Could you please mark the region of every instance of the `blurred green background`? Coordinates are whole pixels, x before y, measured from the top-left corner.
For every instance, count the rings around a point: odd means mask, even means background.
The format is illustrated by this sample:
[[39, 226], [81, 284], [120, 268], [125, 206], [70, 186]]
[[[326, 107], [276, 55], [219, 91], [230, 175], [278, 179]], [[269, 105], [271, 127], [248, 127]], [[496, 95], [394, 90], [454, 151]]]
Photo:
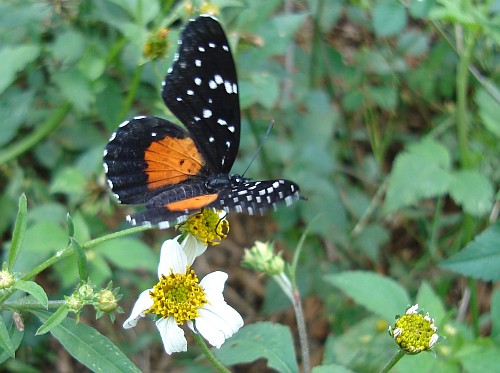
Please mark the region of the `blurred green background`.
[[[102, 168], [102, 153], [109, 137], [121, 121], [136, 115], [155, 115], [175, 121], [160, 98], [161, 83], [172, 60], [183, 23], [203, 11], [214, 11], [228, 34], [238, 70], [242, 120], [241, 147], [233, 172], [240, 173], [247, 167], [272, 119], [274, 128], [246, 176], [257, 179], [285, 177], [298, 183], [308, 199], [261, 218], [230, 215], [231, 232], [220, 248], [210, 249], [200, 266], [205, 273], [221, 268], [230, 273], [228, 303], [238, 309], [248, 323], [267, 318], [295, 327], [286, 299], [276, 295], [276, 287], [239, 265], [243, 250], [257, 240], [273, 240], [288, 259], [307, 226], [310, 232], [299, 266], [298, 280], [304, 296], [314, 363], [340, 361], [330, 336], [345, 336], [345, 347], [363, 333], [370, 314], [344, 285], [326, 286], [324, 276], [351, 270], [365, 270], [392, 277], [414, 298], [424, 282], [447, 311], [448, 318], [455, 317], [466, 286], [473, 286], [470, 314], [463, 315], [471, 339], [491, 332], [490, 306], [500, 303], [492, 301], [493, 284], [469, 279], [498, 280], [493, 267], [473, 269], [467, 261], [443, 270], [445, 262], [497, 219], [497, 194], [500, 177], [500, 103], [499, 84], [500, 1], [284, 0], [215, 0], [211, 2], [154, 0], [25, 1], [5, 0], [0, 5], [0, 226], [3, 249], [8, 248], [20, 194], [28, 197], [28, 231], [15, 270], [23, 274], [67, 245], [66, 213], [73, 217], [76, 237], [80, 243], [128, 227], [123, 217], [139, 208], [118, 205], [107, 189]], [[149, 231], [140, 235], [110, 241], [87, 252], [93, 282], [102, 285], [112, 279], [125, 295], [121, 304], [127, 314], [137, 294], [154, 280], [160, 243], [176, 233], [172, 231]], [[115, 342], [144, 370], [189, 365], [196, 352], [167, 358], [155, 332], [139, 333], [133, 338], [121, 330], [124, 314], [115, 325], [94, 318], [92, 309], [81, 317]], [[25, 340], [17, 359], [3, 364], [10, 371], [45, 371], [54, 367], [59, 371], [77, 364], [48, 336], [32, 337], [39, 325], [27, 318]], [[66, 258], [36, 279], [55, 300], [71, 293], [79, 278], [74, 258]], [[369, 355], [354, 364], [358, 371], [373, 371]], [[466, 366], [456, 355], [450, 369]], [[163, 28], [169, 29], [165, 39], [161, 38]]]

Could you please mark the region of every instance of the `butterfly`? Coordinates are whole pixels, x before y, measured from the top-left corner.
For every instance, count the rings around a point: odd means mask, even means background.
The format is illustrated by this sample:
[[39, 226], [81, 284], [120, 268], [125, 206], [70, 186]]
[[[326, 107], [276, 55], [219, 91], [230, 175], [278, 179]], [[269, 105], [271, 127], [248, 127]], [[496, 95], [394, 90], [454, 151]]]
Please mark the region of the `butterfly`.
[[161, 230], [183, 221], [191, 214], [203, 208], [209, 208], [253, 215], [261, 215], [281, 202], [289, 205], [298, 199], [304, 199], [297, 184], [284, 179], [256, 181], [229, 173], [238, 153], [240, 137], [240, 111], [236, 70], [228, 40], [219, 22], [211, 16], [202, 15], [187, 24], [180, 37], [178, 52], [163, 82], [162, 97], [167, 107], [184, 125], [185, 129], [165, 119], [149, 116], [137, 116], [120, 124], [117, 130], [112, 134], [104, 151], [103, 163], [108, 185], [120, 202], [127, 204], [144, 204], [146, 209], [126, 217], [132, 225], [157, 225]]

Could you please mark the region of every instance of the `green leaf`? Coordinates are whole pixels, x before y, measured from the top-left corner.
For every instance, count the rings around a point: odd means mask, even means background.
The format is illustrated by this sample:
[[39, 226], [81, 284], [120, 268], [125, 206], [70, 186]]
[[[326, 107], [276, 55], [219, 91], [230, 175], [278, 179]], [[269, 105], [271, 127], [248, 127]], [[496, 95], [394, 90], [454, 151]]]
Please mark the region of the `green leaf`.
[[14, 287], [19, 290], [23, 291], [33, 296], [43, 307], [48, 308], [48, 299], [47, 295], [42, 287], [35, 282], [31, 281], [16, 280]]
[[88, 112], [90, 105], [94, 100], [94, 96], [91, 90], [88, 80], [86, 80], [82, 74], [75, 70], [68, 70], [70, 71], [61, 72], [54, 74], [52, 77], [56, 85], [58, 86], [63, 97], [77, 109], [83, 113]]
[[10, 336], [3, 319], [1, 315], [0, 316], [0, 346], [3, 350], [3, 351], [7, 353], [10, 358], [14, 358], [15, 356], [15, 351], [12, 340], [11, 340]]
[[[122, 372], [132, 372], [136, 373], [141, 371], [122, 353], [119, 348], [112, 343], [109, 339], [98, 332], [97, 330], [68, 318], [64, 320], [57, 326], [52, 329], [51, 333], [72, 356], [90, 369], [95, 372], [115, 373]], [[43, 323], [48, 320], [50, 313], [43, 311], [38, 311], [34, 310], [32, 311]]]
[[412, 16], [416, 18], [425, 18], [429, 15], [428, 14], [434, 5], [435, 1], [436, 0], [421, 0], [417, 1], [411, 1], [409, 5], [409, 11]]
[[47, 217], [46, 221], [37, 222], [29, 227], [26, 232], [26, 237], [23, 245], [24, 249], [20, 253], [19, 257], [14, 268], [14, 270], [22, 273], [31, 271], [32, 268], [50, 255], [66, 247], [68, 240], [67, 231], [60, 224], [50, 221], [50, 217]]
[[73, 167], [66, 167], [55, 176], [50, 187], [50, 193], [62, 193], [66, 195], [70, 198], [70, 203], [74, 205], [80, 202], [87, 194], [87, 180], [80, 169]]
[[446, 311], [440, 298], [434, 291], [431, 287], [427, 281], [423, 281], [420, 287], [416, 298], [416, 302], [423, 311], [429, 312], [430, 316], [436, 320], [437, 325], [440, 325], [441, 321], [443, 321], [446, 315]]
[[500, 280], [500, 248], [500, 221], [497, 221], [477, 236], [461, 251], [453, 255], [448, 259], [440, 264], [440, 267], [463, 275], [468, 276], [485, 281], [496, 281]]
[[396, 0], [390, 1], [381, 1], [376, 4], [373, 13], [373, 24], [374, 30], [377, 36], [381, 37], [394, 36], [401, 32], [406, 27], [407, 21], [407, 16], [404, 4]]
[[[24, 330], [18, 330], [15, 324], [16, 323], [12, 323], [10, 328], [9, 338], [15, 352], [19, 347], [23, 339], [24, 335]], [[2, 343], [0, 341], [0, 364], [13, 357], [9, 354], [8, 350], [4, 348]], [[0, 315], [0, 324], [4, 324], [3, 320]]]
[[479, 88], [475, 96], [475, 101], [478, 106], [478, 110], [479, 116], [485, 128], [493, 134], [498, 138], [500, 138], [500, 122], [498, 119], [498, 114], [500, 111], [500, 104], [483, 88]]
[[19, 200], [19, 204], [18, 213], [16, 219], [15, 224], [12, 235], [12, 239], [9, 254], [8, 269], [11, 270], [13, 268], [18, 256], [25, 238], [27, 223], [27, 200], [25, 194], [22, 194]]
[[451, 176], [448, 171], [450, 167], [450, 157], [447, 149], [439, 143], [429, 139], [426, 139], [409, 147], [408, 150], [397, 156], [390, 176], [389, 183], [384, 206], [386, 212], [392, 212], [402, 207], [408, 206], [422, 199], [440, 196], [445, 194], [449, 189], [451, 181]]
[[102, 254], [107, 259], [119, 268], [131, 270], [146, 269], [154, 273], [156, 272], [157, 260], [158, 260], [157, 255], [153, 254], [150, 248], [140, 240], [133, 238], [120, 238], [109, 241], [106, 241], [96, 246], [94, 250]]
[[[50, 331], [64, 321], [69, 312], [69, 307], [65, 304], [59, 307], [53, 314], [47, 313], [47, 317], [42, 320], [39, 316], [43, 323], [38, 329], [34, 335], [42, 335]], [[33, 310], [28, 310], [38, 316], [37, 311]]]
[[365, 91], [368, 99], [374, 102], [381, 108], [385, 110], [391, 110], [395, 109], [397, 105], [398, 97], [394, 87], [390, 86], [367, 86]]
[[454, 358], [460, 362], [464, 372], [497, 372], [500, 365], [500, 347], [487, 340], [479, 340], [474, 342], [470, 342], [462, 347], [455, 355]]
[[24, 45], [16, 46], [14, 47], [10, 46], [0, 49], [0, 61], [3, 61], [0, 65], [0, 94], [2, 94], [9, 85], [15, 80], [17, 72], [23, 70], [28, 64], [36, 59], [40, 53], [40, 46], [26, 44]]
[[427, 35], [422, 32], [411, 30], [413, 31], [407, 31], [403, 33], [398, 37], [397, 44], [397, 48], [400, 53], [411, 56], [420, 56], [428, 52], [428, 48], [429, 40]]
[[491, 210], [493, 204], [494, 190], [489, 180], [482, 174], [474, 170], [465, 170], [453, 173], [450, 188], [450, 194], [456, 203], [462, 206], [466, 212], [474, 216], [480, 217], [488, 214]]
[[372, 272], [362, 271], [348, 271], [338, 274], [325, 276], [325, 280], [341, 290], [348, 296], [367, 309], [385, 319], [388, 323], [392, 323], [396, 315], [403, 314], [410, 304], [410, 299], [405, 289], [392, 279], [380, 275]]
[[219, 350], [214, 351], [215, 355], [226, 365], [232, 365], [240, 363], [248, 363], [256, 360], [260, 358], [265, 358], [269, 367], [280, 372], [298, 372], [298, 368], [295, 356], [294, 346], [291, 334], [289, 328], [282, 325], [269, 322], [259, 322], [244, 327], [236, 334], [225, 342]]
[[84, 36], [79, 32], [71, 29], [60, 33], [57, 35], [56, 39], [52, 46], [51, 50], [52, 54], [56, 60], [60, 63], [65, 64], [72, 64], [78, 61], [82, 56], [86, 48], [86, 44]]
[[72, 237], [70, 239], [70, 245], [74, 248], [76, 256], [77, 261], [77, 265], [79, 276], [80, 281], [85, 281], [89, 276], [88, 264], [87, 257], [84, 251], [78, 241]]

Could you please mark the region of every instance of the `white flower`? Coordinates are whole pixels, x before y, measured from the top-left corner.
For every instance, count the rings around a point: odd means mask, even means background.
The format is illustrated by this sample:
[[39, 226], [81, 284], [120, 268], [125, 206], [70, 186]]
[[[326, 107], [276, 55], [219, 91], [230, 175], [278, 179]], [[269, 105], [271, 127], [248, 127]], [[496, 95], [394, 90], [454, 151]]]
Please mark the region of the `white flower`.
[[165, 351], [169, 354], [187, 350], [187, 343], [183, 329], [179, 326], [186, 323], [191, 330], [199, 332], [210, 344], [218, 348], [244, 324], [240, 314], [225, 302], [222, 294], [225, 282], [228, 277], [226, 273], [219, 271], [208, 274], [199, 283], [195, 272], [190, 268], [195, 258], [205, 250], [206, 246], [197, 244], [188, 237], [180, 245], [176, 238], [165, 241], [162, 246], [158, 271], [159, 282], [152, 288], [142, 292], [134, 306], [129, 318], [124, 322], [123, 327], [127, 329], [135, 326], [141, 317], [145, 317], [146, 312], [156, 314], [159, 318], [156, 323], [164, 345]]

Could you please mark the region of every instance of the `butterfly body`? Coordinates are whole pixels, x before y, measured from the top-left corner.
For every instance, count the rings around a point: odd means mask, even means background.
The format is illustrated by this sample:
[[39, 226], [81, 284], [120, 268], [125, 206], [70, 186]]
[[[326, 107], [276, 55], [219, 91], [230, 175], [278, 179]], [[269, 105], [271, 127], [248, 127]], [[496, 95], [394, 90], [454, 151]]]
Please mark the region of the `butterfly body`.
[[123, 122], [111, 136], [104, 152], [104, 167], [109, 186], [121, 203], [130, 204], [144, 204], [147, 209], [127, 217], [130, 224], [157, 225], [161, 228], [167, 228], [174, 222], [181, 222], [191, 213], [205, 207], [262, 216], [269, 207], [275, 208], [280, 201], [289, 204], [302, 197], [296, 184], [286, 180], [253, 181], [230, 172], [238, 152], [240, 136], [240, 112], [236, 71], [230, 48], [224, 32], [216, 19], [208, 16], [201, 16], [187, 24], [179, 43], [179, 51], [163, 83], [162, 97], [167, 107], [179, 119], [186, 129], [162, 118], [147, 116], [139, 116]]

